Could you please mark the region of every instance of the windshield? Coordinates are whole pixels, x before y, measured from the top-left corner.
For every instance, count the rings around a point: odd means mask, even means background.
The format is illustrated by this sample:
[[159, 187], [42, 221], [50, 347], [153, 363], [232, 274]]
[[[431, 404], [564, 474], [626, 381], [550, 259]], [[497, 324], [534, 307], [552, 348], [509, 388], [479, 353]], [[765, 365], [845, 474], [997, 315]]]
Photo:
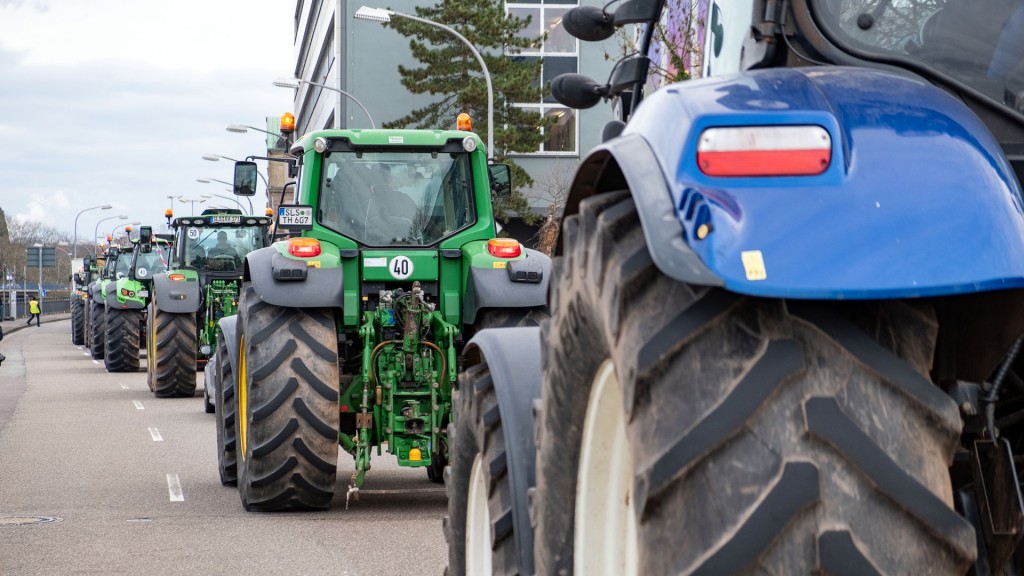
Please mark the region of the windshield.
[[138, 279], [149, 279], [155, 274], [166, 271], [170, 256], [168, 244], [152, 244], [152, 249], [150, 253], [139, 252], [136, 258], [135, 269], [135, 277]]
[[238, 227], [202, 227], [186, 227], [184, 245], [184, 261], [186, 266], [199, 270], [220, 271], [232, 271], [241, 270], [244, 257], [250, 252], [265, 247], [265, 236], [262, 228], [258, 226]]
[[472, 205], [472, 183], [469, 154], [460, 153], [404, 152], [336, 152], [325, 155], [318, 214], [318, 219], [321, 224], [362, 244], [373, 246], [411, 245], [428, 246], [471, 224], [475, 215]]
[[816, 13], [822, 24], [839, 42], [876, 56], [911, 59], [983, 92], [994, 100], [1018, 112], [1024, 111], [1024, 26], [1024, 0], [818, 0]]
[[112, 279], [118, 279], [126, 277], [131, 266], [131, 252], [124, 252], [108, 257], [104, 277]]

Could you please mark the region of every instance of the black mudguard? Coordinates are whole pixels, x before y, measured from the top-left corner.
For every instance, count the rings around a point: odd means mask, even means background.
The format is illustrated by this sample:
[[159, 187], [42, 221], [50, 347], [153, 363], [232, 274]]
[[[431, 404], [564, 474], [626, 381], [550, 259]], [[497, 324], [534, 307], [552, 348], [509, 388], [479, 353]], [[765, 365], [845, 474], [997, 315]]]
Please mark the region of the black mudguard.
[[551, 271], [551, 261], [548, 256], [535, 250], [524, 248], [528, 258], [522, 262], [530, 261], [541, 273], [540, 282], [518, 282], [511, 279], [508, 269], [492, 268], [470, 268], [463, 302], [462, 323], [473, 324], [479, 310], [489, 308], [522, 308], [546, 306], [549, 280]]
[[534, 571], [533, 553], [534, 541], [529, 509], [528, 490], [536, 484], [534, 425], [532, 410], [533, 401], [540, 398], [542, 378], [542, 362], [540, 342], [540, 329], [536, 327], [483, 329], [466, 345], [465, 354], [469, 359], [478, 353], [486, 360], [495, 389], [502, 423], [512, 500], [512, 511], [516, 548], [519, 553], [522, 573], [531, 575]]
[[[639, 134], [634, 133], [615, 138], [595, 148], [579, 166], [570, 189], [563, 217], [578, 213], [579, 203], [585, 198], [598, 193], [615, 191], [628, 187], [634, 200], [650, 254], [657, 268], [668, 277], [694, 285], [724, 286], [724, 280], [708, 268], [683, 238], [683, 229], [672, 203], [672, 197], [662, 169], [648, 142]], [[560, 255], [562, 243], [560, 237], [555, 244], [555, 256]]]
[[104, 302], [101, 288], [99, 283], [95, 282], [88, 287], [88, 291], [92, 300], [99, 302]]
[[237, 322], [238, 318], [237, 314], [221, 318], [218, 322], [221, 334], [219, 337], [224, 339], [228, 350], [227, 358], [217, 358], [217, 362], [228, 362], [232, 369], [232, 374], [237, 374], [238, 346]]
[[285, 258], [272, 246], [249, 253], [246, 257], [244, 279], [250, 282], [253, 288], [262, 301], [272, 305], [296, 308], [309, 308], [340, 307], [342, 303], [343, 272], [341, 268], [307, 268], [304, 279], [296, 279], [283, 281], [275, 279], [275, 268], [286, 269], [290, 272], [296, 269], [296, 262], [302, 265], [303, 261]]
[[195, 313], [201, 306], [200, 282], [196, 281], [173, 281], [169, 280], [166, 273], [159, 273], [153, 276], [152, 297], [157, 308], [163, 312], [176, 313]]

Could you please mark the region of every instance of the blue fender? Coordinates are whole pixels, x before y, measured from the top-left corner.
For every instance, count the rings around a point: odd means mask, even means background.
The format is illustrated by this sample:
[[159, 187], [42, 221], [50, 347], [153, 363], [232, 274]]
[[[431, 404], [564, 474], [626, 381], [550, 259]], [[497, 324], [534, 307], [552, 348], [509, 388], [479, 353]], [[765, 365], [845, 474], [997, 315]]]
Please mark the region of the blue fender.
[[540, 329], [536, 327], [483, 329], [466, 345], [464, 353], [468, 358], [479, 352], [486, 360], [495, 390], [502, 423], [512, 500], [512, 512], [517, 551], [520, 557], [520, 567], [525, 574], [533, 574], [533, 532], [529, 511], [528, 490], [536, 484], [535, 461], [536, 449], [532, 411], [533, 400], [540, 397], [542, 378], [542, 359], [540, 343]]
[[[813, 67], [794, 69], [770, 69], [674, 84], [653, 94], [644, 101], [620, 137], [595, 150], [582, 165], [570, 192], [570, 203], [591, 193], [628, 185], [636, 201], [653, 260], [666, 275], [704, 285], [722, 285], [730, 291], [758, 296], [817, 299], [880, 299], [961, 294], [1024, 286], [1024, 205], [1021, 188], [1006, 157], [983, 123], [963, 104], [942, 90], [920, 81], [874, 70], [842, 67]], [[776, 177], [713, 177], [700, 172], [696, 160], [697, 141], [704, 128], [722, 126], [814, 124], [827, 130], [833, 143], [829, 168], [821, 175]], [[754, 273], [744, 258], [754, 253], [763, 265], [763, 274]], [[703, 241], [695, 236], [698, 225], [709, 224], [712, 231]], [[599, 182], [610, 174], [611, 185]]]
[[[251, 252], [246, 256], [244, 267], [244, 281], [251, 281], [251, 286], [262, 301], [277, 306], [296, 308], [309, 308], [340, 307], [342, 302], [343, 273], [341, 267], [329, 268], [306, 268], [305, 261], [283, 258], [275, 247], [271, 246]], [[279, 280], [275, 278], [275, 271], [281, 268], [294, 268], [299, 267], [304, 273], [303, 280]]]

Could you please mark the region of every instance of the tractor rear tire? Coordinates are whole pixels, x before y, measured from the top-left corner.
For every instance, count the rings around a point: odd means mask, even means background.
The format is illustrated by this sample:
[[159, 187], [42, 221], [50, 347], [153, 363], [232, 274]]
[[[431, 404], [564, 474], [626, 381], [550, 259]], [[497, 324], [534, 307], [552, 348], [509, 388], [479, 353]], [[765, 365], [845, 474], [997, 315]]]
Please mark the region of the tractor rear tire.
[[[462, 576], [480, 573], [507, 575], [521, 575], [512, 519], [512, 490], [509, 477], [502, 417], [491, 373], [485, 361], [469, 368], [459, 376], [459, 389], [454, 393], [453, 404], [457, 402], [459, 421], [449, 426], [452, 460], [447, 469], [448, 514], [442, 520], [449, 551], [448, 576]], [[488, 542], [469, 542], [466, 537], [490, 540], [496, 539]]]
[[[507, 470], [509, 464], [506, 460], [504, 434], [494, 383], [485, 359], [482, 363], [472, 366], [459, 376], [459, 386], [453, 392], [453, 404], [461, 420], [447, 425], [450, 461], [441, 479], [447, 484], [448, 512], [442, 523], [449, 550], [448, 575], [461, 576], [483, 570], [490, 566], [498, 566], [497, 574], [520, 574], [512, 522], [501, 522], [497, 543], [492, 542], [493, 555], [492, 559], [467, 557], [467, 549], [479, 550], [479, 546], [467, 546], [467, 535], [478, 536], [466, 527], [473, 521], [468, 517], [471, 489], [474, 484], [474, 469], [479, 459], [486, 469], [487, 488], [480, 498], [486, 498], [489, 511], [497, 517], [511, 514], [512, 492]], [[485, 329], [537, 326], [549, 317], [546, 306], [531, 308], [487, 309], [480, 312], [472, 329], [473, 334]]]
[[109, 309], [106, 311], [105, 348], [104, 364], [108, 372], [133, 372], [138, 371], [140, 364], [139, 350], [141, 310], [131, 310]]
[[664, 276], [651, 260], [632, 198], [627, 191], [596, 195], [581, 202], [579, 214], [565, 220], [563, 255], [556, 259], [552, 283], [552, 321], [543, 327], [544, 377], [536, 424], [538, 441], [536, 491], [532, 500], [537, 574], [790, 574], [835, 573], [848, 566], [870, 566], [879, 573], [964, 574], [978, 554], [972, 526], [953, 510], [949, 469], [963, 426], [955, 402], [928, 380], [937, 331], [934, 311], [927, 303], [883, 302], [800, 302], [746, 297], [715, 288], [684, 284]]
[[197, 379], [195, 370], [196, 360], [196, 346], [197, 330], [195, 313], [173, 313], [162, 311], [151, 301], [147, 321], [147, 376], [149, 387], [156, 397], [193, 397], [197, 386]]
[[221, 481], [223, 485], [237, 485], [236, 416], [237, 402], [235, 396], [236, 380], [228, 349], [224, 340], [224, 333], [220, 332], [217, 339], [216, 366], [214, 389], [216, 421], [216, 432], [218, 455], [218, 468]]
[[237, 415], [238, 487], [243, 506], [250, 511], [329, 509], [334, 494], [339, 447], [339, 373], [335, 321], [331, 310], [278, 307], [261, 301], [251, 286], [244, 284], [238, 313], [241, 331], [237, 372]]
[[75, 345], [82, 345], [85, 341], [85, 303], [83, 299], [78, 298], [72, 301], [71, 311], [72, 331], [72, 343]]
[[94, 360], [104, 359], [105, 328], [105, 308], [104, 304], [93, 299], [89, 302], [90, 310], [90, 351], [91, 355]]

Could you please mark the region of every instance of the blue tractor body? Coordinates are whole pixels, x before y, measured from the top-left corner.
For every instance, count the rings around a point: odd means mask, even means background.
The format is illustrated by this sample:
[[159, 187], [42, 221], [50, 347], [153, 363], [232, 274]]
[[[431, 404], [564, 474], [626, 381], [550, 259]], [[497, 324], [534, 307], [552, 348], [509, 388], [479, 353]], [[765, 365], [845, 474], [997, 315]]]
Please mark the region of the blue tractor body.
[[[685, 242], [729, 290], [749, 295], [808, 299], [882, 299], [959, 294], [1024, 286], [1024, 214], [1021, 188], [1001, 148], [971, 110], [947, 93], [924, 82], [864, 68], [834, 67], [826, 68], [776, 68], [686, 82], [667, 87], [646, 98], [623, 133], [646, 138], [663, 171]], [[697, 143], [703, 131], [717, 126], [816, 125], [828, 131], [832, 142], [831, 161], [824, 173], [808, 176], [740, 177], [706, 176], [697, 165]], [[749, 279], [741, 253], [759, 251], [764, 262], [764, 279]], [[704, 223], [713, 231], [701, 241], [696, 230]]]

